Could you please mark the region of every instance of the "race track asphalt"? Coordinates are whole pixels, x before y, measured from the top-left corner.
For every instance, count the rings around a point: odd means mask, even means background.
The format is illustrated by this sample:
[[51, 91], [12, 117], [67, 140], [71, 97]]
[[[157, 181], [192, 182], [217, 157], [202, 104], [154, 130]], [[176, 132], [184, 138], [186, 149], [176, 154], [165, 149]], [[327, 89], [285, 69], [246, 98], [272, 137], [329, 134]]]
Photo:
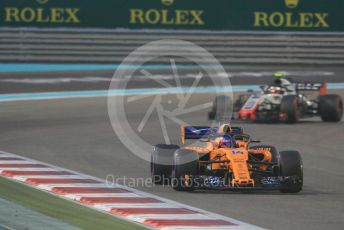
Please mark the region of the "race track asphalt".
[[[266, 143], [275, 145], [279, 150], [294, 149], [301, 151], [304, 164], [304, 190], [298, 194], [281, 194], [277, 192], [239, 193], [217, 192], [205, 192], [183, 193], [177, 192], [170, 188], [161, 186], [151, 187], [138, 185], [139, 189], [164, 197], [270, 229], [343, 229], [344, 223], [344, 152], [344, 123], [324, 123], [315, 118], [306, 120], [294, 125], [278, 124], [262, 124], [240, 123], [248, 133]], [[132, 154], [121, 142], [113, 131], [108, 116], [106, 97], [93, 98], [16, 102], [5, 102], [0, 104], [0, 128], [1, 132], [0, 149], [102, 178], [112, 174], [116, 177], [137, 178], [149, 178], [149, 163]], [[127, 120], [135, 129], [145, 114], [153, 98], [145, 98], [126, 107]], [[141, 134], [142, 138], [151, 143], [158, 143], [162, 141], [161, 129], [155, 115], [148, 120]], [[208, 124], [206, 109], [195, 113], [186, 115], [182, 118], [193, 124]], [[167, 127], [172, 142], [179, 143], [179, 130], [177, 125], [169, 121]], [[211, 100], [213, 95], [201, 94], [191, 98], [190, 106], [200, 104]], [[172, 102], [165, 104], [166, 108], [172, 105], [176, 98], [172, 95], [163, 97], [164, 102]], [[339, 93], [344, 96], [343, 90]]]

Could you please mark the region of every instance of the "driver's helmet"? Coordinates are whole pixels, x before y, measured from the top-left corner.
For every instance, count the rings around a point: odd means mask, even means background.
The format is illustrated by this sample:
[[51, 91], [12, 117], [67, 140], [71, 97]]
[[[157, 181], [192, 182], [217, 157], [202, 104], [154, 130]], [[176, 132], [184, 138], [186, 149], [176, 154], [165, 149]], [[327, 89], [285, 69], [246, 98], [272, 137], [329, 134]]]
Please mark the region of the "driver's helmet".
[[269, 88], [268, 91], [270, 94], [282, 94], [282, 90], [281, 87], [277, 87], [273, 86]]
[[278, 78], [282, 78], [286, 77], [286, 73], [284, 72], [276, 72], [275, 74], [274, 72], [274, 77]]
[[288, 86], [292, 84], [292, 81], [291, 80], [287, 78], [287, 76], [285, 72], [278, 72], [274, 74], [274, 75], [276, 79], [274, 80], [274, 84], [278, 86], [284, 87]]
[[233, 140], [230, 138], [232, 137], [230, 137], [226, 135], [227, 136], [223, 136], [221, 140], [220, 139], [219, 147], [224, 148], [232, 148], [233, 146]]

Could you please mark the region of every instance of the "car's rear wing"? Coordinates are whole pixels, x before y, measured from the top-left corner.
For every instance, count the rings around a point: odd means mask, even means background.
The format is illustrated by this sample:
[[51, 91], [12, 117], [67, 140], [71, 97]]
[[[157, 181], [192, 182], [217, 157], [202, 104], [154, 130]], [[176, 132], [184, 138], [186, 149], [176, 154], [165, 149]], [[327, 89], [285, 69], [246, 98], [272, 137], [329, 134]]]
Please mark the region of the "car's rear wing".
[[318, 91], [320, 95], [325, 95], [327, 91], [327, 87], [325, 83], [296, 83], [296, 89], [299, 91]]
[[[208, 137], [216, 135], [218, 132], [218, 127], [197, 126], [187, 126], [185, 127], [181, 127], [181, 135], [182, 143], [184, 144], [186, 139], [197, 139], [208, 138]], [[231, 131], [230, 135], [244, 134], [243, 133], [243, 129], [240, 127], [231, 127]]]

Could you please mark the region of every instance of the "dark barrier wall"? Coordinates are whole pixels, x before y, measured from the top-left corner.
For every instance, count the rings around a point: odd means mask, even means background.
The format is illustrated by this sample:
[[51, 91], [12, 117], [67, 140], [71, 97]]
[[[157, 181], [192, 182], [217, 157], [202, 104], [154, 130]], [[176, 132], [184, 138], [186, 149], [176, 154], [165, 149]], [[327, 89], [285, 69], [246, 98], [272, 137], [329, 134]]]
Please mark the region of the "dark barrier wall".
[[117, 28], [140, 29], [186, 29], [209, 30], [242, 31], [327, 31], [340, 32], [344, 31], [344, 0], [0, 0], [0, 27], [39, 27], [54, 28], [58, 27], [71, 28]]

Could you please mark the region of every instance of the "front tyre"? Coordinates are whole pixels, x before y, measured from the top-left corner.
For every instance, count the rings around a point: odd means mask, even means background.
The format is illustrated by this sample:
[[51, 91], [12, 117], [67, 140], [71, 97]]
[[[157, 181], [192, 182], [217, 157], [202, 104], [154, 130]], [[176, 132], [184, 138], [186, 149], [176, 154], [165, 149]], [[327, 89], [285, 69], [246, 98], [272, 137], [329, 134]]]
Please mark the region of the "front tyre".
[[158, 184], [164, 184], [169, 179], [171, 175], [173, 162], [174, 153], [178, 148], [179, 150], [179, 146], [175, 145], [157, 144], [159, 145], [154, 146], [151, 155], [150, 170], [151, 168], [151, 176], [153, 183]]
[[337, 122], [341, 121], [343, 114], [343, 102], [342, 98], [338, 95], [323, 95], [325, 96], [320, 96], [319, 101], [319, 112], [321, 117], [323, 121], [328, 122]]
[[286, 122], [292, 124], [298, 122], [300, 116], [299, 101], [297, 96], [295, 95], [288, 95], [283, 97], [281, 102], [280, 109], [281, 113], [284, 113], [286, 116]]
[[191, 184], [186, 183], [185, 178], [186, 176], [190, 176], [198, 174], [199, 170], [198, 161], [199, 161], [199, 157], [197, 152], [191, 150], [177, 149], [179, 150], [175, 151], [174, 158], [172, 173], [172, 187], [177, 191], [189, 191], [193, 190], [192, 187], [192, 183], [193, 182], [189, 181]]
[[234, 111], [236, 112], [240, 111], [240, 110], [245, 104], [251, 96], [250, 94], [242, 94], [244, 95], [239, 95], [238, 99], [235, 101], [234, 106]]
[[300, 153], [297, 151], [283, 151], [279, 153], [279, 159], [278, 159], [280, 171], [280, 175], [283, 179], [281, 186], [280, 192], [285, 193], [297, 193], [301, 191], [302, 190], [303, 182], [303, 168], [302, 159]]

